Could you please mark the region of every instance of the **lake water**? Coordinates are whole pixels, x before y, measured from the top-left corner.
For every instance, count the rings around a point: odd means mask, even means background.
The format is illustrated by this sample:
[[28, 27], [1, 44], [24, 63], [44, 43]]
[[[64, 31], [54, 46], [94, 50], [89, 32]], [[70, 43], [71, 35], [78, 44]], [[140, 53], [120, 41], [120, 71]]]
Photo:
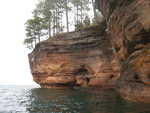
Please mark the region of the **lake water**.
[[107, 90], [101, 89], [97, 90], [91, 89], [80, 89], [76, 90], [70, 89], [57, 90], [51, 89], [45, 89], [37, 88], [33, 86], [0, 86], [0, 113], [150, 113], [150, 104], [135, 103], [124, 101], [115, 91], [111, 89]]

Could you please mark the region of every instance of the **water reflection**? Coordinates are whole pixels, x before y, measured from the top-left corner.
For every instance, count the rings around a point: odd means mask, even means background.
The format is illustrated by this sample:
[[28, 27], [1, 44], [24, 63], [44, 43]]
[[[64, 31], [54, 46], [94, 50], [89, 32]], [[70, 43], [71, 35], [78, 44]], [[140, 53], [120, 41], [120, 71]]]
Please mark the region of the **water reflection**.
[[86, 89], [74, 90], [68, 89], [64, 90], [44, 89], [36, 88], [38, 89], [33, 89], [28, 92], [30, 92], [28, 96], [28, 104], [26, 104], [26, 109], [28, 113], [150, 113], [150, 105], [148, 104], [130, 103], [125, 101], [121, 99], [117, 93], [113, 90], [112, 89], [108, 90], [90, 90]]

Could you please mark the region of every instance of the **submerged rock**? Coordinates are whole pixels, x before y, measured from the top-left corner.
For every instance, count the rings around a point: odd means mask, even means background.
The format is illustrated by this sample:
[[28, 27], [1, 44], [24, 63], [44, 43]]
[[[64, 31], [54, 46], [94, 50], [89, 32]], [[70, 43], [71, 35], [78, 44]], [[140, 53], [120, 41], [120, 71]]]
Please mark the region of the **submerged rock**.
[[[141, 102], [149, 102], [150, 104], [150, 13], [149, 15], [150, 9], [150, 0], [98, 0], [99, 4], [105, 4], [102, 7], [99, 5], [99, 8], [107, 19], [107, 28], [111, 38], [112, 45], [115, 50], [115, 55], [118, 59], [118, 61], [121, 66], [120, 78], [117, 81], [117, 89], [125, 99]], [[109, 4], [113, 4], [113, 6], [111, 5]]]
[[118, 71], [117, 65], [113, 59], [114, 59], [112, 48], [110, 43], [109, 38], [102, 27], [98, 26], [93, 26], [88, 28], [78, 31], [67, 33], [62, 34], [42, 42], [37, 45], [34, 50], [31, 54], [29, 54], [30, 65], [34, 81], [41, 85], [41, 87], [51, 88], [52, 87], [63, 87], [84, 86], [112, 86], [114, 85], [114, 81], [117, 79], [117, 75]]

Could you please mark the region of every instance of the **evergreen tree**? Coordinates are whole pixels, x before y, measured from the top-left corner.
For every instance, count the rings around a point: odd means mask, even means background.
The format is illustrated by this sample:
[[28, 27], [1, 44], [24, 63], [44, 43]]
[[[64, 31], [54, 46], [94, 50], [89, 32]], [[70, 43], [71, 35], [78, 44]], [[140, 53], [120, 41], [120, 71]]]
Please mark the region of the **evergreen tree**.
[[[91, 15], [90, 13], [89, 15], [90, 5], [92, 6], [93, 4], [93, 9], [95, 9], [94, 2], [96, 1], [94, 0], [40, 0], [33, 12], [33, 16], [32, 19], [27, 20], [26, 25], [26, 34], [27, 38], [24, 41], [28, 48], [34, 48], [34, 47], [37, 43], [37, 41], [40, 42], [42, 37], [43, 38], [47, 37], [49, 38], [55, 35], [64, 31], [64, 29], [68, 32], [74, 27], [76, 28], [74, 29], [79, 29], [83, 27], [84, 25], [86, 26], [90, 25]], [[74, 16], [74, 22], [72, 22], [73, 18]], [[97, 12], [94, 10], [94, 14], [95, 13]]]
[[71, 0], [71, 1], [74, 6], [75, 10], [74, 15], [75, 13], [75, 17], [74, 24], [75, 22], [75, 27], [78, 26], [82, 26], [83, 22], [83, 19], [87, 16], [86, 12], [90, 10], [89, 7], [90, 1], [88, 0]]
[[[29, 19], [26, 23], [26, 33], [27, 39], [25, 39], [24, 43], [25, 41], [25, 44], [29, 45], [26, 43], [32, 43], [32, 47], [36, 45], [37, 43], [37, 39], [39, 43], [41, 40], [41, 36], [42, 36], [45, 34], [42, 32], [43, 28], [43, 19], [39, 17], [35, 16], [33, 19]], [[34, 45], [33, 43], [34, 41]]]

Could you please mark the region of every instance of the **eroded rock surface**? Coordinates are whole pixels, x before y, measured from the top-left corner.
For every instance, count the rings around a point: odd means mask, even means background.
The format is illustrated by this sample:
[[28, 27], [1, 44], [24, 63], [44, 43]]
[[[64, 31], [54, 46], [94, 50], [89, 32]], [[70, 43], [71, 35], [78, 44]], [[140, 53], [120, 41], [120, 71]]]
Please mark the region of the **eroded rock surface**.
[[[112, 86], [116, 83], [117, 89], [124, 98], [129, 100], [141, 102], [145, 102], [150, 103], [150, 13], [150, 0], [97, 0], [98, 7], [102, 13], [105, 19], [106, 23], [100, 26], [91, 27], [86, 29], [65, 34], [62, 34], [48, 40], [42, 42], [36, 46], [34, 50], [29, 56], [31, 71], [35, 82], [46, 88], [59, 87], [87, 86]], [[104, 26], [107, 25], [107, 27]]]
[[[118, 59], [119, 64], [120, 62], [121, 68], [120, 77], [117, 82], [117, 89], [121, 94], [123, 97], [129, 100], [141, 102], [149, 102], [150, 104], [150, 0], [102, 0], [98, 0], [99, 4], [105, 4], [102, 7], [99, 5], [99, 8], [107, 19], [108, 31], [111, 37], [112, 46], [114, 47], [115, 51], [115, 55]], [[109, 5], [111, 4], [115, 4], [113, 6]], [[105, 9], [103, 8], [105, 5]]]
[[73, 32], [59, 35], [55, 37], [48, 40], [42, 42], [37, 45], [34, 50], [31, 54], [29, 54], [30, 65], [34, 81], [41, 85], [41, 87], [52, 88], [52, 87], [56, 87], [89, 86], [113, 86], [115, 81], [117, 78], [117, 74], [119, 70], [119, 68], [114, 59], [112, 48], [109, 39], [104, 30], [103, 27], [98, 26], [94, 26], [94, 27], [87, 28], [83, 30]]

